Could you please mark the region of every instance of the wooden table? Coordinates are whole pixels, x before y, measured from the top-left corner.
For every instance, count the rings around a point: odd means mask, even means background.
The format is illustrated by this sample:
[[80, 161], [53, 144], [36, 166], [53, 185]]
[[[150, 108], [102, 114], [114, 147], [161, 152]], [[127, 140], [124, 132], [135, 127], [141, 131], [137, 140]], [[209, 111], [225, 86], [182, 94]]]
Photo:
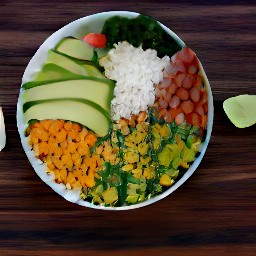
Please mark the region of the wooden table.
[[[0, 255], [160, 255], [240, 255], [256, 255], [256, 187], [255, 183], [256, 173], [256, 126], [245, 129], [235, 128], [227, 118], [222, 107], [223, 100], [229, 97], [244, 93], [256, 94], [256, 71], [255, 67], [256, 51], [256, 5], [249, 1], [172, 1], [109, 1], [56, 1], [2, 0], [0, 4], [0, 104], [3, 108], [6, 123], [7, 141], [6, 147], [0, 154]], [[87, 15], [110, 10], [123, 10], [139, 12], [153, 17], [172, 29], [196, 52], [206, 71], [213, 91], [215, 110], [214, 125], [211, 140], [205, 156], [198, 169], [186, 183], [170, 196], [153, 205], [131, 211], [118, 212], [95, 210], [78, 206], [64, 200], [40, 180], [30, 165], [22, 148], [16, 126], [16, 105], [23, 73], [29, 61], [37, 49], [48, 36], [69, 22]]]

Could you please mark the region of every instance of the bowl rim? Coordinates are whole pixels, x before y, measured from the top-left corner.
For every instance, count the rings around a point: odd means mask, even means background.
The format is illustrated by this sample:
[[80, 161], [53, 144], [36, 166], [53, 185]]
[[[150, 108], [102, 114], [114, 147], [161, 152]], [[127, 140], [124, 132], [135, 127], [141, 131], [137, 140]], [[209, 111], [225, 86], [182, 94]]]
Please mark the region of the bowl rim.
[[[20, 90], [17, 106], [17, 111], [16, 116], [17, 126], [23, 149], [28, 158], [28, 159], [34, 170], [44, 183], [51, 187], [55, 192], [68, 201], [86, 207], [104, 210], [130, 210], [139, 208], [150, 205], [159, 201], [173, 193], [177, 189], [195, 172], [202, 160], [209, 143], [212, 131], [214, 114], [213, 97], [209, 82], [200, 60], [199, 61], [199, 69], [204, 81], [204, 83], [207, 89], [208, 99], [208, 116], [206, 137], [203, 143], [203, 146], [200, 154], [182, 177], [169, 188], [165, 191], [145, 201], [136, 204], [124, 206], [114, 207], [98, 205], [93, 204], [80, 199], [80, 191], [76, 190], [67, 190], [63, 184], [57, 184], [52, 181], [52, 175], [47, 174], [45, 165], [38, 159], [35, 156], [29, 145], [24, 133], [26, 126], [23, 117], [21, 100], [22, 94], [22, 87]], [[24, 72], [21, 85], [33, 78], [33, 74], [40, 70], [41, 67], [45, 61], [48, 50], [56, 45], [60, 39], [66, 36], [74, 35], [79, 29], [82, 26], [90, 24], [94, 25], [97, 22], [101, 21], [101, 26], [103, 25], [103, 21], [110, 17], [117, 15], [132, 18], [133, 18], [139, 15], [141, 13], [125, 11], [110, 11], [106, 12], [102, 12], [83, 17], [73, 21], [64, 26], [52, 34], [43, 42], [29, 62]], [[184, 48], [185, 43], [170, 29], [158, 21], [162, 28], [168, 33]]]

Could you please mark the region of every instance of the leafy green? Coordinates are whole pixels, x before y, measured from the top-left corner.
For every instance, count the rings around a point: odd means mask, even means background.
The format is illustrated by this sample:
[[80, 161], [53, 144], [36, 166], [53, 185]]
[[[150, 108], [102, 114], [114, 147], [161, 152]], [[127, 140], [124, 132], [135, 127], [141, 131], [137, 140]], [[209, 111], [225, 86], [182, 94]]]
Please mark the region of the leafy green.
[[118, 16], [114, 16], [108, 19], [103, 26], [102, 33], [107, 36], [107, 46], [109, 49], [113, 48], [115, 44], [119, 42], [126, 41], [136, 47], [142, 46], [143, 50], [150, 49], [155, 49], [159, 57], [162, 57], [166, 55], [171, 56], [183, 48], [176, 42], [174, 38], [169, 35], [160, 25], [157, 21], [148, 16], [143, 15], [139, 15], [138, 17], [131, 19], [123, 17]]

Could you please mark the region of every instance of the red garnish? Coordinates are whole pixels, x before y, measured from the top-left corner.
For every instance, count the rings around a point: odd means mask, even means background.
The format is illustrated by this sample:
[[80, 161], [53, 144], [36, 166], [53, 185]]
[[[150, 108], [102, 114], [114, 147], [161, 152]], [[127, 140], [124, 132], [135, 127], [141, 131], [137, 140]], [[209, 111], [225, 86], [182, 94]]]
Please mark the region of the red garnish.
[[105, 48], [106, 46], [107, 40], [106, 35], [98, 33], [90, 33], [88, 34], [83, 37], [83, 41], [96, 48]]

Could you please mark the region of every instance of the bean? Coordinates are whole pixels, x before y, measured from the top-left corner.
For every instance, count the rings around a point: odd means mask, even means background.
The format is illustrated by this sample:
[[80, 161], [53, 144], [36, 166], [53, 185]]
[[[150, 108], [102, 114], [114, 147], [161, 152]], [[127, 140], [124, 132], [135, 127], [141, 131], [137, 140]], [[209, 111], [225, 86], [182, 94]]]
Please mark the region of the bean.
[[180, 87], [181, 87], [183, 83], [185, 78], [186, 78], [186, 74], [184, 73], [178, 73], [180, 74], [176, 75], [174, 79], [177, 86]]
[[194, 108], [194, 105], [192, 101], [188, 100], [187, 101], [183, 101], [181, 104], [181, 108], [185, 114], [188, 114], [192, 112]]
[[200, 93], [199, 89], [198, 89], [195, 87], [194, 87], [190, 89], [190, 96], [193, 102], [199, 102], [200, 100]]
[[185, 118], [184, 113], [181, 113], [177, 115], [175, 119], [176, 124], [179, 125], [180, 125], [184, 122]]
[[193, 85], [195, 81], [195, 80], [193, 76], [188, 74], [184, 79], [182, 83], [182, 87], [184, 87], [186, 89], [190, 89]]
[[185, 88], [181, 87], [179, 88], [178, 89], [176, 93], [177, 96], [182, 100], [188, 100], [189, 98], [189, 93]]
[[180, 99], [177, 95], [173, 95], [169, 103], [169, 106], [172, 108], [177, 108], [180, 104]]

